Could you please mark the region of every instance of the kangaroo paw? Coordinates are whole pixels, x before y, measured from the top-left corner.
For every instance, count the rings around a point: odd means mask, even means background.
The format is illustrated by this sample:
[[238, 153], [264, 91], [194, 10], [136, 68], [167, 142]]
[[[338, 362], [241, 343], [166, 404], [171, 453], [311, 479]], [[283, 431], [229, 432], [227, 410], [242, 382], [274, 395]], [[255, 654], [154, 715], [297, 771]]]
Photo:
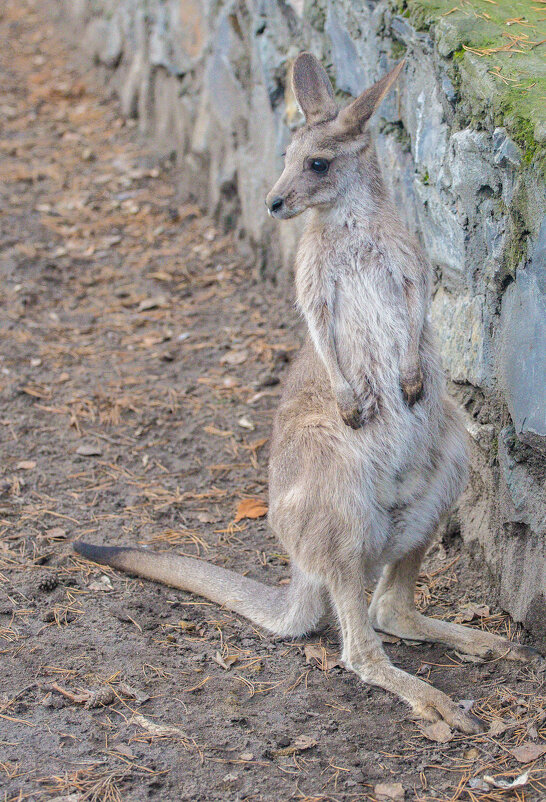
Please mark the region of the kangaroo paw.
[[348, 426], [354, 429], [358, 429], [363, 425], [362, 414], [362, 408], [352, 388], [348, 386], [338, 393], [336, 399], [339, 412], [344, 423]]
[[420, 369], [408, 375], [401, 378], [401, 386], [404, 399], [408, 406], [411, 407], [422, 397], [423, 387], [423, 377]]

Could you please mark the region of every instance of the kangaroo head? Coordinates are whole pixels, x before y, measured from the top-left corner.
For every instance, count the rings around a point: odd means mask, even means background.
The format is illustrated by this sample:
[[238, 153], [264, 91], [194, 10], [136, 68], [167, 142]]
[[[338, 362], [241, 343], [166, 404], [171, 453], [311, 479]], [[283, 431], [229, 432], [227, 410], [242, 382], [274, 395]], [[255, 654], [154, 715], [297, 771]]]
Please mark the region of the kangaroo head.
[[316, 58], [309, 53], [301, 53], [294, 62], [292, 76], [294, 94], [306, 118], [306, 124], [295, 133], [287, 150], [283, 173], [266, 197], [266, 204], [271, 215], [280, 219], [290, 219], [310, 207], [334, 207], [346, 198], [349, 189], [362, 184], [368, 161], [369, 184], [373, 194], [373, 184], [377, 182], [375, 160], [366, 158], [371, 154], [371, 140], [367, 123], [396, 79], [404, 65], [403, 60], [389, 73], [345, 107], [340, 110], [335, 102], [333, 88], [324, 69]]

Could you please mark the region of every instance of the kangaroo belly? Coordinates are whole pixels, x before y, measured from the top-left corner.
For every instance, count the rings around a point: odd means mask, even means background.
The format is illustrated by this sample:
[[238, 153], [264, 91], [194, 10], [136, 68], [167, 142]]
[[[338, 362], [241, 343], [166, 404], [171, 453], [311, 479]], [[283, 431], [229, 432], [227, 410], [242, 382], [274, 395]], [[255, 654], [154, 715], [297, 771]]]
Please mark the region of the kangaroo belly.
[[341, 370], [355, 390], [364, 389], [367, 383], [384, 393], [399, 395], [399, 374], [400, 356], [407, 347], [409, 338], [407, 312], [402, 290], [387, 272], [375, 270], [365, 274], [359, 273], [345, 278], [337, 285], [335, 311], [335, 334], [336, 350]]

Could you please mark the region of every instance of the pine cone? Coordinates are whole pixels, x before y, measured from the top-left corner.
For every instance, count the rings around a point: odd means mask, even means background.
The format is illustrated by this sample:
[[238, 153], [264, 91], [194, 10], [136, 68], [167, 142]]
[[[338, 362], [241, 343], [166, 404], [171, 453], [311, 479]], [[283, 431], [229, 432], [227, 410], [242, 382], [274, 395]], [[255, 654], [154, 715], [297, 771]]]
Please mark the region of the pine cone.
[[112, 689], [108, 686], [105, 686], [95, 691], [91, 692], [90, 696], [85, 705], [86, 708], [95, 708], [109, 705], [117, 698]]
[[38, 589], [46, 593], [51, 592], [58, 586], [58, 580], [56, 576], [52, 575], [47, 575], [40, 580], [38, 584]]

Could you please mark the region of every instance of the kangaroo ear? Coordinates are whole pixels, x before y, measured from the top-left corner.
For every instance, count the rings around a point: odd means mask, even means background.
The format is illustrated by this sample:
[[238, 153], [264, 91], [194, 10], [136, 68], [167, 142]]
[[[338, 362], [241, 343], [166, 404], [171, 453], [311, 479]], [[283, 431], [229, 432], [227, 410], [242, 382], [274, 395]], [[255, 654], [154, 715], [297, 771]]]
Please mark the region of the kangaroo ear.
[[308, 125], [336, 117], [337, 107], [335, 102], [333, 89], [326, 72], [318, 60], [311, 53], [301, 53], [294, 62], [292, 72], [292, 81], [293, 89], [297, 102], [304, 114]]
[[370, 118], [377, 109], [385, 96], [393, 85], [405, 64], [405, 58], [396, 65], [396, 67], [371, 87], [366, 90], [350, 104], [341, 110], [338, 116], [339, 123], [347, 130], [363, 130], [366, 124]]

